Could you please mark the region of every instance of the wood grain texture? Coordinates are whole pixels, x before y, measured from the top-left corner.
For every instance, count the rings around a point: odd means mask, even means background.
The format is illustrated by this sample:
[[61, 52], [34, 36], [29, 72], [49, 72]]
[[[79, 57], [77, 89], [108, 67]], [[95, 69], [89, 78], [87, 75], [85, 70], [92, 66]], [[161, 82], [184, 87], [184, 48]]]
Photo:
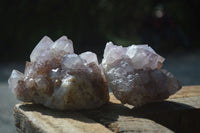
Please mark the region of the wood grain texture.
[[76, 112], [63, 112], [52, 110], [49, 109], [39, 105], [31, 104], [19, 104], [14, 107], [15, 115], [15, 121], [17, 129], [18, 132], [23, 133], [87, 133], [96, 133], [97, 131], [100, 133], [110, 133], [111, 131], [100, 124]]
[[171, 98], [168, 99], [180, 98], [189, 97], [200, 96], [200, 86], [183, 86], [181, 90], [180, 90], [175, 94], [169, 97]]
[[110, 93], [110, 103], [109, 103], [98, 109], [93, 110], [71, 111], [60, 111], [52, 110], [42, 106], [28, 103], [24, 103], [16, 105], [14, 109], [15, 111], [15, 119], [17, 130], [20, 132], [27, 132], [25, 133], [38, 132], [43, 133], [50, 132], [79, 132], [86, 133], [95, 132], [99, 133], [114, 132], [124, 133], [133, 132], [157, 132], [155, 133], [170, 132], [194, 132], [200, 132], [200, 86], [185, 86], [179, 92], [172, 96], [168, 99], [164, 101], [155, 103], [147, 104], [143, 106], [137, 108], [127, 104], [124, 105], [120, 103], [120, 101], [116, 99], [112, 93]]

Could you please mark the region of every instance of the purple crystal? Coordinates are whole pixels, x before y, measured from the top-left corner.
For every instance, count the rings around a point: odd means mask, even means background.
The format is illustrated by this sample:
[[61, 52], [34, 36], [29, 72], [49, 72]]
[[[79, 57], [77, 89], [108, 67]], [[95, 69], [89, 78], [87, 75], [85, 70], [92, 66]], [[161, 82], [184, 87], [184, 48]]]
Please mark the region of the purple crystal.
[[28, 101], [41, 104], [48, 107], [57, 109], [61, 110], [68, 109], [85, 109], [96, 108], [108, 102], [109, 100], [108, 90], [107, 83], [99, 65], [97, 61], [96, 54], [90, 52], [86, 52], [79, 55], [75, 54], [74, 53], [72, 40], [71, 42], [65, 35], [54, 42], [48, 37], [46, 35], [38, 44], [34, 49], [31, 54], [30, 58], [32, 62], [26, 62], [26, 66], [24, 74], [23, 74], [15, 70], [14, 69], [8, 81], [9, 87], [18, 99], [22, 101]]
[[181, 87], [181, 86], [177, 79], [170, 73], [165, 70], [161, 69], [164, 58], [157, 54], [155, 52], [152, 48], [147, 45], [132, 45], [128, 47], [117, 46], [109, 42], [106, 46], [104, 53], [104, 57], [102, 61], [102, 66], [108, 83], [110, 87], [117, 99], [118, 99], [123, 103], [127, 103], [136, 106], [151, 102], [163, 100], [167, 98], [171, 95], [178, 91]]

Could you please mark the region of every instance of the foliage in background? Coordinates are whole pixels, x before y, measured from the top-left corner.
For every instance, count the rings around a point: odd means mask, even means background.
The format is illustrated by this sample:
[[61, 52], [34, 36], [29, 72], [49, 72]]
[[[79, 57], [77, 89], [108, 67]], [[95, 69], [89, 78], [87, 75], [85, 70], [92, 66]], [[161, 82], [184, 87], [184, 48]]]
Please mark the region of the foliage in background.
[[1, 18], [0, 25], [1, 26], [0, 39], [1, 51], [0, 49], [1, 60], [6, 61], [11, 60], [29, 60], [29, 54], [34, 47], [44, 35], [47, 35], [54, 40], [58, 39], [61, 35], [67, 35], [74, 43], [75, 50], [79, 53], [88, 50], [95, 52], [99, 55], [102, 54], [106, 42], [111, 40], [117, 44], [128, 46], [133, 43], [142, 43], [141, 38], [142, 18], [147, 14], [153, 14], [156, 5], [160, 3], [164, 5], [170, 15], [175, 21], [177, 25], [181, 27], [186, 34], [192, 46], [197, 46], [197, 42], [199, 31], [196, 27], [198, 26], [199, 22], [197, 18], [199, 17], [198, 1], [192, 0], [153, 0], [149, 1], [145, 0], [38, 0], [30, 1], [24, 0], [16, 1], [6, 0], [0, 2], [0, 14]]

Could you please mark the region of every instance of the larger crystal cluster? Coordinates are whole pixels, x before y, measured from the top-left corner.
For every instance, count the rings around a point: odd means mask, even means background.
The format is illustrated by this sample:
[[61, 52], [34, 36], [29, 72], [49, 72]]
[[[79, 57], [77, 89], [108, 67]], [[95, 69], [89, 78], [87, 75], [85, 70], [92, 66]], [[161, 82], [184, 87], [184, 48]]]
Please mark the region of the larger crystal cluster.
[[104, 53], [104, 57], [102, 61], [102, 66], [108, 83], [115, 96], [123, 103], [127, 103], [135, 106], [139, 106], [151, 102], [160, 101], [167, 98], [171, 95], [178, 91], [181, 87], [180, 83], [173, 75], [165, 70], [161, 69], [164, 58], [158, 55], [152, 48], [147, 45], [133, 45], [128, 47], [116, 46], [110, 41], [106, 46]]
[[61, 110], [68, 109], [87, 109], [96, 108], [101, 106], [109, 101], [108, 88], [102, 70], [99, 66], [96, 54], [90, 52], [86, 52], [79, 55], [75, 54], [74, 53], [72, 41], [65, 36], [61, 37], [57, 41], [53, 42], [49, 37], [45, 36], [34, 49], [31, 54], [30, 57], [31, 62], [26, 62], [26, 66], [24, 74], [14, 69], [8, 81], [9, 82], [9, 86], [18, 99], [22, 101], [32, 102], [42, 104], [48, 107]]

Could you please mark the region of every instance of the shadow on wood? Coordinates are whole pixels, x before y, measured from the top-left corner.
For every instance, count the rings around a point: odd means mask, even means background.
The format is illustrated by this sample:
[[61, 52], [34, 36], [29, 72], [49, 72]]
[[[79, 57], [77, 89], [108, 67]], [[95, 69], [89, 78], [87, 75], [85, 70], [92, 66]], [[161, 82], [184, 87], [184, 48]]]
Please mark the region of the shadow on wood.
[[[122, 104], [110, 103], [101, 108], [101, 109], [89, 111], [84, 111], [80, 112], [82, 113], [91, 119], [92, 119], [100, 123], [101, 123], [107, 127], [113, 129], [113, 132], [117, 127], [118, 129], [116, 130], [120, 130], [120, 128], [125, 128], [126, 127], [121, 127], [119, 126], [121, 122], [125, 122], [126, 120], [126, 124], [131, 124], [135, 119], [136, 118], [142, 118], [146, 119], [151, 120], [173, 131], [182, 133], [192, 131], [193, 133], [196, 132], [200, 131], [199, 125], [200, 121], [200, 110], [193, 107], [189, 105], [185, 104], [178, 103], [170, 101], [162, 101], [164, 102], [160, 102], [148, 104], [140, 107], [134, 107], [130, 108], [123, 105]], [[127, 122], [128, 119], [130, 123]], [[142, 124], [146, 124], [148, 123], [144, 123]], [[134, 125], [129, 125], [132, 126]]]
[[33, 104], [29, 103], [31, 104], [23, 104], [18, 107], [24, 111], [38, 112], [42, 114], [42, 115], [46, 115], [56, 118], [69, 118], [80, 121], [88, 123], [94, 123], [94, 121], [90, 121], [89, 119], [84, 119], [83, 117], [83, 120], [81, 116], [80, 118], [80, 114], [76, 111], [62, 111], [51, 109], [50, 109], [39, 104]]
[[135, 117], [142, 118], [146, 118], [154, 121], [176, 132], [184, 133], [193, 132], [193, 133], [198, 132], [200, 131], [199, 122], [200, 124], [200, 110], [193, 107], [189, 105], [185, 104], [178, 103], [169, 101], [164, 101], [162, 102], [147, 104], [141, 107], [135, 108], [132, 109], [133, 115]]

